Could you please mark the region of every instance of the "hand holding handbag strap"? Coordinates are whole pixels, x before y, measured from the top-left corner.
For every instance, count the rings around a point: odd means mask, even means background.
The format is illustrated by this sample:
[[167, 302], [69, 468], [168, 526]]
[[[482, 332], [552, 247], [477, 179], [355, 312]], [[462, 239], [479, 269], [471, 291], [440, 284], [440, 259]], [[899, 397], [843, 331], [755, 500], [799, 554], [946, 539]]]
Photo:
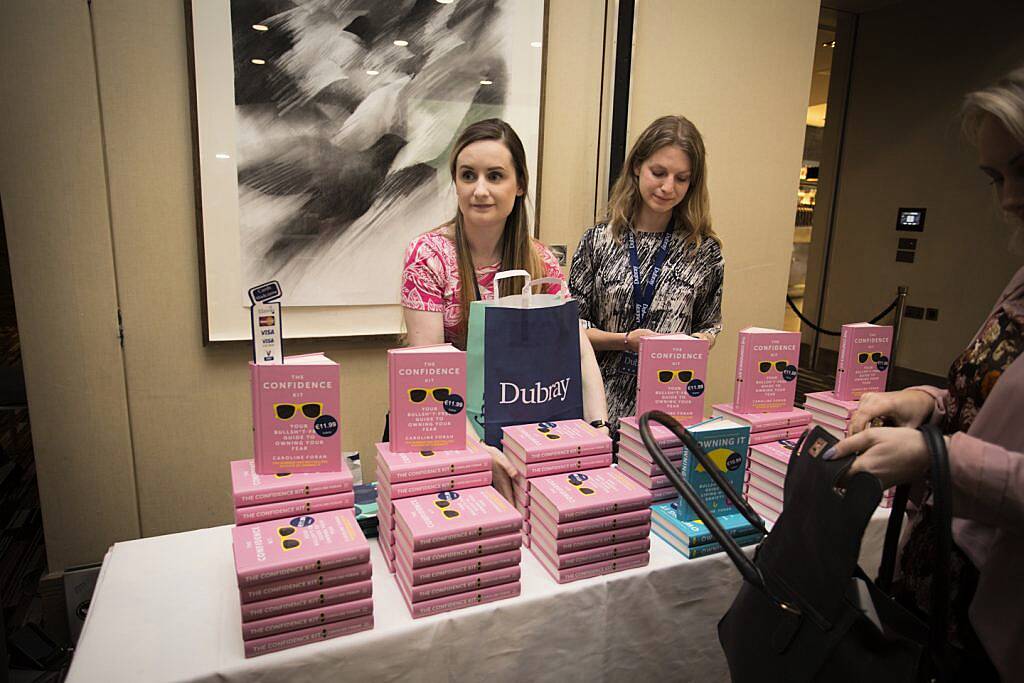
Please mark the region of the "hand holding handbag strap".
[[746, 580], [766, 592], [767, 588], [758, 569], [742, 550], [733, 537], [724, 530], [715, 516], [687, 482], [682, 477], [665, 455], [652, 434], [650, 422], [654, 421], [666, 427], [679, 439], [701, 464], [716, 484], [725, 494], [740, 513], [757, 529], [763, 533], [767, 533], [763, 521], [722, 476], [695, 438], [671, 416], [661, 411], [649, 411], [639, 418], [640, 435], [648, 451], [670, 481], [693, 509], [699, 511], [702, 521], [720, 544]]

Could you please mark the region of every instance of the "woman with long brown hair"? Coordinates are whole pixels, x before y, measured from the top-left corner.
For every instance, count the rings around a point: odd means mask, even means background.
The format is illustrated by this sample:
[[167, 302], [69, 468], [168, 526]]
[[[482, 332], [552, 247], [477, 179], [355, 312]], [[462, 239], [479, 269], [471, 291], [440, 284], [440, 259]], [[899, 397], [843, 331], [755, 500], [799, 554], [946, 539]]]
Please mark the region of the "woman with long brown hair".
[[[402, 279], [401, 295], [408, 343], [413, 346], [448, 342], [465, 349], [470, 302], [493, 295], [495, 275], [502, 270], [522, 269], [530, 272], [531, 278], [556, 277], [565, 282], [557, 260], [545, 246], [532, 238], [527, 200], [528, 176], [525, 151], [517, 134], [504, 120], [487, 119], [469, 125], [457, 139], [450, 156], [449, 167], [459, 204], [452, 220], [414, 239], [407, 249]], [[581, 357], [585, 419], [603, 422], [607, 415], [601, 378], [591, 346], [581, 331]], [[499, 450], [480, 444], [492, 453], [495, 486], [511, 500], [511, 479], [517, 472]], [[500, 295], [516, 294], [523, 284], [505, 280]], [[467, 438], [479, 441], [474, 430], [468, 426]]]
[[696, 127], [683, 116], [664, 116], [651, 123], [632, 147], [613, 186], [604, 220], [585, 232], [573, 259], [569, 279], [570, 292], [579, 302], [579, 311], [603, 372], [610, 421], [635, 414], [637, 354], [641, 338], [657, 334], [685, 333], [706, 338], [713, 344], [721, 328], [721, 307], [724, 267], [720, 241], [711, 228], [705, 143]]

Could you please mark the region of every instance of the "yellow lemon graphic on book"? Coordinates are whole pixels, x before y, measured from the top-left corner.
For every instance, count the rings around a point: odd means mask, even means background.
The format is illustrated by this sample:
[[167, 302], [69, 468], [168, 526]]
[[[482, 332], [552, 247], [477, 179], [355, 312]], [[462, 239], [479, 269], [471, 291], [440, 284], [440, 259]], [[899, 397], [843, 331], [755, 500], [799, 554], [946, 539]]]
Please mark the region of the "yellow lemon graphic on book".
[[[719, 448], [711, 451], [708, 456], [721, 472], [728, 472], [736, 469], [741, 465], [742, 461], [741, 456], [728, 448]], [[701, 472], [705, 471], [702, 465], [698, 464], [696, 471]]]

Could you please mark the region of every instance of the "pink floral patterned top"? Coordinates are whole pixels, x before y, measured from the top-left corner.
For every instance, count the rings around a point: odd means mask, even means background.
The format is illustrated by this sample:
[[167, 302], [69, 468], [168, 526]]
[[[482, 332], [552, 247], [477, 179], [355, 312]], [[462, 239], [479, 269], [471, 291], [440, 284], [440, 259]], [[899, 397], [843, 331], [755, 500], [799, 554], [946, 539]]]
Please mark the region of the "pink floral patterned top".
[[[406, 251], [401, 288], [401, 302], [403, 307], [415, 310], [442, 312], [445, 342], [455, 342], [461, 311], [459, 300], [459, 288], [460, 282], [455, 244], [452, 240], [435, 230], [419, 236], [410, 243]], [[498, 262], [475, 270], [482, 298], [487, 298], [493, 295], [494, 276], [502, 269]], [[545, 277], [557, 277], [561, 279], [565, 288], [565, 279], [555, 256], [542, 244], [535, 239], [533, 243], [545, 266]], [[546, 292], [557, 293], [557, 289], [544, 288]]]

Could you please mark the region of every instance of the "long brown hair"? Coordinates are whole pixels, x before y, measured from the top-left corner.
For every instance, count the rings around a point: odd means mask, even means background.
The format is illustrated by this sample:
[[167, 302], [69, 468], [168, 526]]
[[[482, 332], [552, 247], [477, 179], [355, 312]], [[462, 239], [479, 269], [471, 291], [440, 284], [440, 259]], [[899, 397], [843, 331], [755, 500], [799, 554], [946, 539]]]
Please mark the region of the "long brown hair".
[[632, 225], [643, 201], [639, 188], [638, 173], [641, 165], [661, 148], [670, 145], [678, 147], [689, 157], [692, 167], [688, 191], [682, 201], [672, 209], [677, 226], [689, 232], [688, 238], [696, 241], [698, 246], [704, 238], [711, 238], [721, 246], [721, 241], [712, 229], [710, 213], [710, 200], [707, 184], [706, 152], [702, 136], [694, 124], [683, 116], [663, 116], [651, 123], [633, 145], [611, 190], [605, 217], [615, 239], [620, 240], [626, 227]]
[[[530, 219], [527, 203], [529, 178], [525, 153], [521, 140], [509, 124], [501, 119], [492, 118], [476, 122], [464, 129], [452, 148], [449, 160], [449, 168], [452, 181], [456, 181], [458, 155], [469, 145], [478, 141], [493, 140], [503, 143], [510, 152], [518, 186], [522, 193], [515, 198], [512, 210], [506, 219], [501, 241], [501, 266], [502, 270], [521, 269], [528, 271], [532, 278], [544, 277], [544, 266], [531, 238]], [[459, 288], [460, 318], [456, 332], [456, 346], [465, 347], [470, 304], [475, 298], [475, 289], [473, 285], [476, 276], [461, 210], [457, 206], [455, 216], [442, 227], [449, 226], [453, 227], [460, 284]], [[518, 291], [522, 285], [513, 281], [506, 280], [501, 283], [500, 295], [504, 296]]]

